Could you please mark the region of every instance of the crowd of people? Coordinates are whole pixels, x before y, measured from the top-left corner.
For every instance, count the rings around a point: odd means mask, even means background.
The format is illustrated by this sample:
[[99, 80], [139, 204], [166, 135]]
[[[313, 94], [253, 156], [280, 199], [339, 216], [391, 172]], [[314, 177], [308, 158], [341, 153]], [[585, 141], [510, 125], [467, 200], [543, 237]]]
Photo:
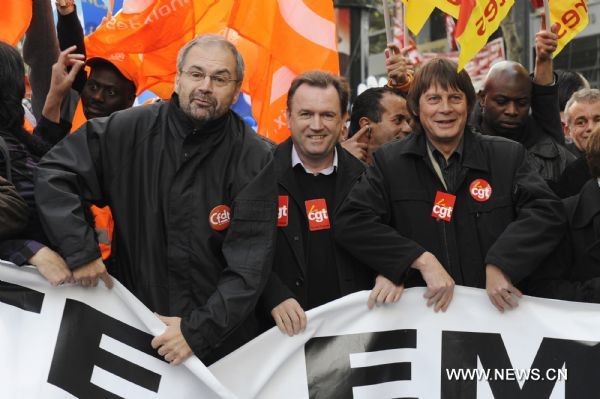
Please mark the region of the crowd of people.
[[[165, 360], [177, 365], [194, 353], [208, 365], [275, 325], [289, 336], [302, 332], [310, 321], [304, 312], [359, 290], [371, 290], [367, 308], [398, 302], [405, 287], [426, 286], [425, 303], [437, 312], [451, 307], [455, 284], [486, 289], [492, 304], [501, 312], [516, 308], [522, 294], [577, 301], [600, 302], [600, 93], [576, 73], [553, 71], [552, 55], [557, 45], [556, 27], [536, 34], [536, 63], [532, 74], [521, 64], [509, 60], [493, 65], [480, 91], [476, 92], [468, 74], [448, 59], [434, 59], [416, 67], [405, 58], [403, 50], [390, 44], [387, 65], [389, 80], [387, 87], [368, 89], [351, 102], [347, 81], [326, 71], [309, 71], [296, 76], [288, 91], [286, 117], [291, 136], [278, 146], [253, 131], [230, 108], [238, 98], [244, 76], [244, 61], [234, 45], [218, 35], [202, 35], [180, 49], [172, 99], [132, 108], [137, 84], [126, 64], [113, 59], [85, 58], [83, 35], [71, 0], [57, 5], [60, 18], [56, 34], [48, 1], [36, 1], [32, 23], [24, 43], [24, 56], [3, 42], [0, 48], [0, 258], [21, 265], [33, 265], [53, 285], [68, 283], [95, 289], [100, 279], [110, 289], [115, 278], [161, 318], [167, 327], [151, 344]], [[25, 101], [25, 63], [30, 64], [31, 102]], [[53, 38], [44, 49], [33, 50], [40, 34]]]

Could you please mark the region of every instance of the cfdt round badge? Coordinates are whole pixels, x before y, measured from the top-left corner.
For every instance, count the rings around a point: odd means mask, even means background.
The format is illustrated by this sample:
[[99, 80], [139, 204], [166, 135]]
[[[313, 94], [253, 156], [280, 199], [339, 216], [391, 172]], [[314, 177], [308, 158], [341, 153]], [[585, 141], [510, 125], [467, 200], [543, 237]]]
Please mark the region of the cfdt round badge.
[[222, 231], [228, 228], [230, 224], [231, 212], [230, 208], [226, 205], [219, 205], [213, 208], [209, 214], [209, 223], [212, 229], [216, 231]]

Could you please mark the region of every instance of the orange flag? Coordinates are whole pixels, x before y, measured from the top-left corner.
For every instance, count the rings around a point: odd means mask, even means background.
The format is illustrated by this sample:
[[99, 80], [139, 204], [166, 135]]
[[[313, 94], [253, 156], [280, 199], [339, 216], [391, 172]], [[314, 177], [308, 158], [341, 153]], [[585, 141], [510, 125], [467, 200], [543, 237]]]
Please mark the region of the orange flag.
[[14, 1], [3, 2], [2, 12], [0, 12], [0, 40], [12, 45], [16, 45], [25, 33], [29, 25], [32, 15], [32, 0], [12, 0]]
[[461, 0], [460, 11], [458, 21], [456, 27], [456, 37], [457, 42], [460, 46], [460, 52], [458, 66], [459, 71], [485, 46], [489, 38], [499, 27], [501, 22], [507, 15], [515, 0]]
[[230, 20], [228, 38], [238, 47], [245, 60], [247, 73], [242, 89], [252, 97], [252, 110], [259, 127], [259, 133], [277, 142], [285, 140], [289, 135], [286, 117], [286, 102], [289, 86], [294, 77], [303, 72], [317, 69], [339, 74], [339, 63], [337, 49], [337, 37], [334, 19], [333, 2], [318, 0], [273, 0], [263, 1], [235, 0]]
[[105, 19], [95, 32], [86, 37], [86, 47], [89, 57], [98, 57], [109, 58], [117, 49], [139, 60], [139, 72], [137, 78], [138, 93], [150, 89], [163, 98], [169, 98], [173, 90], [173, 84], [176, 71], [176, 60], [179, 49], [187, 42], [199, 34], [210, 32], [216, 33], [225, 29], [233, 0], [125, 0], [122, 9], [113, 16]]

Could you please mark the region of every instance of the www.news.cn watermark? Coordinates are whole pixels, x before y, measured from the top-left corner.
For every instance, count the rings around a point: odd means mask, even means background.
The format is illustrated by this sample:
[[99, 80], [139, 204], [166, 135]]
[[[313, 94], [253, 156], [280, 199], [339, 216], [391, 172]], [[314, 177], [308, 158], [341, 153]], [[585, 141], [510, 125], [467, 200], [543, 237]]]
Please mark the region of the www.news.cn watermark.
[[507, 368], [509, 369], [446, 369], [446, 376], [449, 381], [473, 381], [471, 380], [483, 381], [567, 381], [567, 369], [551, 369], [541, 370], [537, 368], [523, 369]]

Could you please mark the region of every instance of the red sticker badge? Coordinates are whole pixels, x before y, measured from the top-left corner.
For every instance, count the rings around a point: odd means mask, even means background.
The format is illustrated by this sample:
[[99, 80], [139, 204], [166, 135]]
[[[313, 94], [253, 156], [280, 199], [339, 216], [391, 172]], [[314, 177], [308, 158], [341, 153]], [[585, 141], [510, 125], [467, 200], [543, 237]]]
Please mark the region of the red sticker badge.
[[212, 229], [218, 231], [222, 231], [228, 228], [230, 224], [231, 212], [230, 208], [226, 205], [219, 205], [212, 209], [209, 215], [209, 223]]
[[435, 198], [431, 216], [439, 220], [443, 220], [449, 222], [451, 221], [454, 205], [456, 200], [456, 196], [445, 192], [438, 191]]
[[277, 226], [280, 227], [284, 227], [288, 226], [288, 209], [289, 197], [287, 196], [278, 196], [278, 219]]
[[309, 200], [305, 201], [305, 206], [309, 224], [309, 230], [314, 231], [326, 229], [330, 228], [329, 216], [328, 215], [326, 200], [324, 199], [316, 199], [314, 200]]
[[492, 188], [490, 184], [486, 180], [482, 179], [476, 179], [470, 184], [469, 191], [473, 199], [479, 202], [483, 202], [488, 201], [492, 194]]

